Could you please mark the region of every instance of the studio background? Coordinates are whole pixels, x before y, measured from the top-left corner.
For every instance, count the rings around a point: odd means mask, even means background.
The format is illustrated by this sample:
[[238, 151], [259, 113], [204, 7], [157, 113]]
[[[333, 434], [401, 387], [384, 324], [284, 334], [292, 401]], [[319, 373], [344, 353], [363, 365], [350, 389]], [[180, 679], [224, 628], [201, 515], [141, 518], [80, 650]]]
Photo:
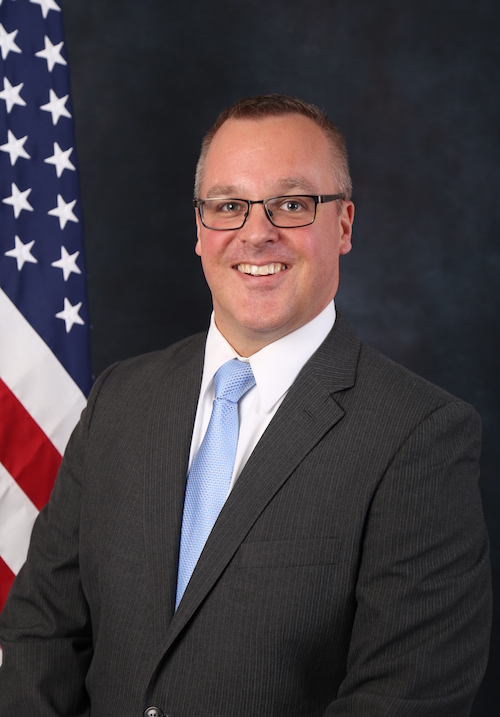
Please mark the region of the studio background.
[[[325, 109], [347, 137], [356, 206], [353, 251], [341, 261], [341, 285], [336, 301], [363, 339], [387, 355], [474, 405], [482, 415], [484, 435], [481, 487], [492, 546], [494, 586], [498, 590], [500, 562], [499, 414], [500, 156], [500, 5], [497, 0], [406, 0], [274, 0], [204, 0], [69, 0], [63, 2], [81, 175], [95, 376], [115, 360], [162, 347], [206, 327], [212, 306], [198, 258], [194, 255], [193, 177], [201, 139], [221, 109], [242, 96], [272, 92], [294, 94]], [[500, 620], [497, 600], [489, 670], [474, 707], [474, 717], [497, 717], [500, 700]]]

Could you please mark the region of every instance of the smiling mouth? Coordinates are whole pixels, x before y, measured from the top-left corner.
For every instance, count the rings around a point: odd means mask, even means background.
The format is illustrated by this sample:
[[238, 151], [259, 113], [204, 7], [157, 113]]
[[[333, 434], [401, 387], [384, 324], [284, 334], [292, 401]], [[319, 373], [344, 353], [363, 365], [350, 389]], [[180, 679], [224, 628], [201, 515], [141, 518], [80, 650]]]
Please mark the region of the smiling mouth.
[[275, 274], [280, 272], [286, 269], [286, 265], [279, 263], [272, 263], [260, 266], [256, 265], [248, 264], [244, 264], [242, 263], [237, 265], [237, 270], [243, 273], [254, 276], [265, 276]]

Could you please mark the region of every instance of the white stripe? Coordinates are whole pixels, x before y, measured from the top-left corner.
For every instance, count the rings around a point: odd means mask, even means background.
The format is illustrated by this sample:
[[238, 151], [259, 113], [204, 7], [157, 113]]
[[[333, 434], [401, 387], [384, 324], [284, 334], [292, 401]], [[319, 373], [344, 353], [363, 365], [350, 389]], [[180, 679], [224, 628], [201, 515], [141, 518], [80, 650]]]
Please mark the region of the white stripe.
[[10, 300], [4, 292], [0, 289], [0, 335], [2, 339], [0, 343], [0, 377], [50, 439], [59, 452], [63, 453], [70, 435], [86, 403], [86, 399], [83, 393], [38, 334]]
[[0, 556], [14, 574], [18, 573], [26, 559], [32, 528], [38, 513], [37, 509], [3, 465], [0, 462]]

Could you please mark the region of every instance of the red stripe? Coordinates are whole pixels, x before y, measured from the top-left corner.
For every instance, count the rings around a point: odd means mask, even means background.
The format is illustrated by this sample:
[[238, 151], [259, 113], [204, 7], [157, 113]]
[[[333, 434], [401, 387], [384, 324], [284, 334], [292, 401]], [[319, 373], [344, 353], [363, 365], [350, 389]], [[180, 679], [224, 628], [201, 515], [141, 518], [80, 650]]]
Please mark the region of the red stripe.
[[49, 498], [61, 460], [61, 456], [52, 443], [27, 411], [0, 378], [0, 414], [2, 418], [0, 425], [0, 461], [39, 510], [45, 505]]
[[4, 561], [0, 557], [0, 611], [2, 610], [4, 605], [7, 598], [8, 593], [13, 582], [15, 577], [14, 573], [11, 571]]

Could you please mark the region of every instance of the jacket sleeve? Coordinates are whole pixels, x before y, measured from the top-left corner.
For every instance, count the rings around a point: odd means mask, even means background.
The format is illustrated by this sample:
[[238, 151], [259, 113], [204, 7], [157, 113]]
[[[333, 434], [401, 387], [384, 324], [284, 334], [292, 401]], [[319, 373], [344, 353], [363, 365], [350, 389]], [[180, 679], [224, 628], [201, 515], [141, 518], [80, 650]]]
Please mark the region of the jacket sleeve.
[[0, 645], [3, 653], [0, 671], [0, 717], [10, 717], [15, 714], [48, 717], [67, 715], [82, 717], [90, 714], [89, 702], [85, 687], [85, 679], [92, 657], [92, 632], [89, 611], [80, 580], [79, 567], [79, 535], [81, 484], [85, 459], [85, 446], [94, 403], [103, 381], [101, 377], [92, 392], [89, 403], [71, 437], [49, 502], [40, 513], [34, 525], [27, 560], [13, 584], [8, 599], [0, 617]]
[[429, 415], [406, 440], [390, 464], [373, 499], [366, 527], [356, 592], [356, 612], [348, 658], [347, 673], [336, 699], [325, 712], [326, 717], [467, 717], [485, 670], [488, 652], [491, 612], [491, 593], [488, 541], [477, 482], [480, 445], [480, 422], [477, 413], [466, 404], [454, 400]]

